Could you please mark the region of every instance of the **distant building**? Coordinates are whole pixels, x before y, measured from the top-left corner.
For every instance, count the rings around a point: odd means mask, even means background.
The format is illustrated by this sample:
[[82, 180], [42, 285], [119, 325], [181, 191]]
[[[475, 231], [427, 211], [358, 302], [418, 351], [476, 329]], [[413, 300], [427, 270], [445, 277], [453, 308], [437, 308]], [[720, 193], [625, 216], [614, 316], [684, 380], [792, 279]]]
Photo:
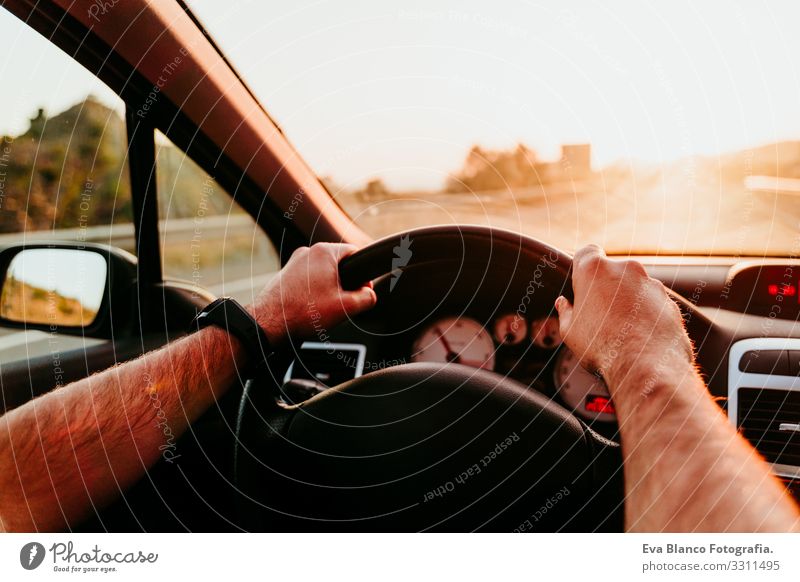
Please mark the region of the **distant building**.
[[579, 180], [589, 177], [592, 171], [591, 164], [591, 144], [570, 144], [561, 146], [561, 158], [555, 162], [543, 162], [535, 164], [535, 169], [539, 180], [542, 184], [566, 180]]

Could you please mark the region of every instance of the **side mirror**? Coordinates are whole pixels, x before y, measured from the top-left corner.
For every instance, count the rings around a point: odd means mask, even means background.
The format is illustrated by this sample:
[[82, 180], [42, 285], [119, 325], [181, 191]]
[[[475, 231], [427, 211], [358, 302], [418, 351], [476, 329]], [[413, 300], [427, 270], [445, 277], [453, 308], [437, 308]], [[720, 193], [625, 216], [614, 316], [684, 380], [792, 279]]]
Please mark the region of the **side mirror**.
[[136, 259], [123, 251], [99, 245], [56, 244], [19, 245], [7, 248], [0, 252], [0, 325], [76, 335], [105, 338], [111, 338], [112, 299], [121, 309], [125, 301], [125, 308], [117, 311], [115, 318], [121, 323], [130, 318], [136, 273]]
[[40, 248], [23, 250], [14, 256], [7, 269], [0, 296], [0, 318], [16, 322], [62, 326], [89, 327], [96, 319], [106, 289], [108, 268], [105, 258], [97, 253], [77, 249]]

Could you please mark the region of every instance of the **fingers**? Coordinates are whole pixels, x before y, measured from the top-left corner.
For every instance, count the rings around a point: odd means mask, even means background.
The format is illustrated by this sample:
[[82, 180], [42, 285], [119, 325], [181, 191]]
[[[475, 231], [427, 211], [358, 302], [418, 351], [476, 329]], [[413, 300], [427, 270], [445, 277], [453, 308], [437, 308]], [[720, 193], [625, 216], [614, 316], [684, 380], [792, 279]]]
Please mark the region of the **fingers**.
[[[346, 313], [350, 316], [355, 315], [371, 308], [377, 303], [377, 297], [372, 282], [368, 282], [359, 289], [354, 291], [344, 291], [342, 295], [342, 304]], [[354, 253], [359, 248], [354, 245], [344, 243], [340, 244], [335, 244], [331, 243], [326, 245], [337, 265], [344, 258]]]
[[573, 258], [572, 279], [573, 294], [576, 300], [583, 296], [592, 280], [596, 275], [598, 269], [606, 259], [606, 255], [602, 248], [595, 244], [589, 244], [577, 250]]
[[335, 260], [338, 262], [344, 258], [354, 253], [359, 248], [354, 245], [346, 243], [328, 243], [328, 247]]
[[573, 312], [573, 305], [563, 296], [559, 296], [555, 302], [555, 307], [558, 313], [560, 333], [562, 338], [566, 336], [569, 328], [572, 322]]
[[[607, 259], [604, 250], [596, 244], [589, 244], [577, 250], [573, 258], [572, 283], [575, 300], [580, 302], [597, 271]], [[562, 337], [566, 336], [573, 322], [574, 305], [563, 296], [559, 296], [554, 303], [559, 316], [559, 326]]]
[[351, 292], [345, 292], [342, 297], [342, 303], [347, 314], [352, 316], [371, 308], [376, 304], [377, 300], [376, 294], [372, 286], [365, 286], [358, 290]]
[[329, 256], [333, 258], [336, 262], [353, 253], [359, 248], [354, 245], [345, 243], [316, 243], [309, 247], [299, 247], [293, 253], [290, 259], [295, 259], [300, 260], [304, 258], [308, 261], [318, 258]]
[[577, 250], [573, 258], [573, 263], [576, 267], [584, 265], [594, 260], [604, 258], [606, 257], [604, 250], [599, 246], [595, 244], [589, 244]]
[[321, 243], [316, 243], [309, 248], [312, 253], [317, 253], [321, 256], [328, 255], [338, 262], [345, 257], [355, 252], [358, 248], [354, 245], [347, 243], [330, 243], [325, 242]]

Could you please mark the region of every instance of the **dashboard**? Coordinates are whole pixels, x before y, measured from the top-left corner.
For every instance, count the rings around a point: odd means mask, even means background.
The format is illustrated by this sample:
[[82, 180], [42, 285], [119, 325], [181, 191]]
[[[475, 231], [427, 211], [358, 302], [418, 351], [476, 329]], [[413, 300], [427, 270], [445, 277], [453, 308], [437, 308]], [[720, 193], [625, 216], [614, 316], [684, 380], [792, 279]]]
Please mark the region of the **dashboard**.
[[410, 362], [454, 363], [492, 371], [515, 379], [541, 392], [555, 396], [565, 406], [586, 421], [615, 422], [614, 409], [606, 386], [600, 378], [586, 371], [580, 364], [579, 358], [563, 345], [557, 317], [542, 317], [531, 322], [517, 313], [506, 313], [495, 317], [487, 326], [468, 316], [449, 316], [436, 319], [421, 330], [413, 342], [409, 356]]
[[[372, 311], [331, 331], [330, 342], [304, 344], [294, 365], [294, 375], [315, 386], [305, 391], [307, 396], [357, 376], [400, 364], [427, 362], [467, 366], [507, 376], [555, 400], [606, 437], [615, 437], [617, 426], [613, 403], [603, 380], [581, 368], [579, 358], [563, 343], [552, 307], [556, 294], [534, 297], [523, 310], [519, 292], [529, 284], [522, 269], [506, 272], [494, 268], [490, 280], [485, 273], [424, 271], [408, 272], [394, 291], [379, 293], [379, 305]], [[645, 265], [651, 275], [678, 292], [707, 313], [739, 330], [739, 337], [769, 334], [792, 336], [791, 326], [800, 314], [800, 282], [794, 274], [800, 272], [800, 262], [711, 260], [707, 258], [661, 259], [653, 256]], [[732, 419], [738, 426], [745, 421], [737, 418], [735, 389], [728, 383], [742, 378], [726, 371], [733, 351], [729, 342], [714, 342], [712, 338], [700, 347], [700, 356], [715, 365], [714, 372], [706, 376], [710, 390], [727, 412], [730, 398]], [[285, 381], [293, 381], [291, 372]]]
[[[294, 392], [293, 402], [302, 400], [326, 389], [374, 370], [406, 363], [434, 363], [465, 366], [494, 372], [513, 379], [554, 399], [604, 435], [611, 436], [616, 432], [616, 419], [610, 395], [602, 379], [582, 368], [578, 357], [563, 343], [557, 318], [549, 315], [530, 319], [517, 313], [504, 312], [482, 321], [472, 314], [439, 315], [405, 333], [402, 340], [377, 343], [353, 328], [346, 335], [348, 341], [304, 342], [299, 351], [297, 359], [291, 363], [284, 378], [284, 388]], [[366, 343], [353, 343], [353, 338], [360, 336]]]

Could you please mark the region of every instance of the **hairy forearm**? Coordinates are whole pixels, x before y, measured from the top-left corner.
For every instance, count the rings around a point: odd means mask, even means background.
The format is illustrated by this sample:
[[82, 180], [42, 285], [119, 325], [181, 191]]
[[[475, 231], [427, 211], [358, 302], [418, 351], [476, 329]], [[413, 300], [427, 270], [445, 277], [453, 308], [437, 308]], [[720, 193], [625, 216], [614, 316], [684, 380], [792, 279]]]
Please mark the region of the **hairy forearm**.
[[754, 449], [732, 428], [719, 408], [712, 400], [696, 370], [686, 362], [661, 367], [636, 365], [628, 368], [622, 376], [610, 382], [620, 423], [625, 467], [626, 495], [626, 525], [629, 530], [648, 531], [785, 531], [797, 529], [800, 524], [797, 506]]
[[237, 341], [221, 330], [208, 328], [134, 361], [110, 369], [42, 396], [0, 417], [0, 528], [11, 531], [57, 530], [86, 516], [92, 509], [106, 504], [134, 482], [161, 457], [170, 462], [177, 462], [176, 440], [185, 430], [234, 380], [243, 356]]

